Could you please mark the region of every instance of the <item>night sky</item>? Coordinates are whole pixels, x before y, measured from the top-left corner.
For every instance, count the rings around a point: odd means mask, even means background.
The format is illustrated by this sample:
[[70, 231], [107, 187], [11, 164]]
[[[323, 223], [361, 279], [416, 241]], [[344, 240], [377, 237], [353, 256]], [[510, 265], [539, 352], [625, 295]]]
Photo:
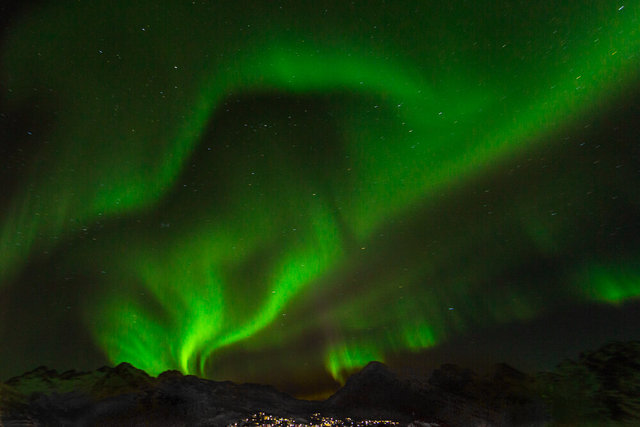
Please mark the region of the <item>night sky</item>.
[[0, 61], [0, 381], [43, 364], [60, 369], [90, 369], [126, 361], [154, 375], [171, 368], [213, 379], [268, 383], [302, 396], [336, 389], [349, 374], [376, 359], [404, 372], [427, 372], [446, 360], [478, 368], [501, 360], [526, 370], [548, 369], [561, 360], [614, 339], [640, 339], [640, 75], [640, 1], [559, 2], [555, 1], [175, 1], [58, 0], [20, 3], [1, 11], [3, 28]]

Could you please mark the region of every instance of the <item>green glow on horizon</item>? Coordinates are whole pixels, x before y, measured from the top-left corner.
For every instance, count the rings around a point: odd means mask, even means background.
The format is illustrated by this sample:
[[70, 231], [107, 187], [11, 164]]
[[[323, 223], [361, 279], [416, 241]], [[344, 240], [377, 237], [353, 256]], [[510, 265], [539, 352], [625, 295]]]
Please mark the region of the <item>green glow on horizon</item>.
[[[110, 349], [114, 362], [128, 360], [138, 366], [146, 366], [151, 362], [150, 370], [156, 372], [153, 352], [162, 351], [163, 344], [172, 350], [164, 356], [165, 366], [188, 373], [204, 375], [206, 361], [216, 350], [248, 338], [268, 325], [302, 291], [338, 260], [340, 253], [339, 236], [331, 217], [317, 204], [314, 224], [309, 225], [310, 233], [301, 233], [302, 238], [293, 240], [288, 247], [300, 249], [281, 259], [283, 264], [274, 266], [270, 280], [264, 288], [256, 283], [235, 283], [246, 287], [245, 292], [234, 295], [220, 286], [223, 282], [215, 267], [230, 263], [226, 249], [245, 239], [239, 237], [226, 236], [211, 230], [202, 230], [201, 236], [207, 237], [187, 240], [179, 246], [160, 250], [130, 249], [137, 254], [120, 267], [122, 271], [131, 271], [137, 277], [124, 279], [134, 283], [140, 282], [140, 294], [111, 295], [112, 302], [119, 299], [125, 303], [123, 308], [107, 304], [108, 309], [98, 310], [99, 314], [89, 313], [89, 321], [103, 346]], [[156, 325], [165, 325], [164, 337], [155, 345], [135, 343], [135, 334], [140, 333], [139, 342], [146, 342], [150, 336], [159, 337], [163, 335], [161, 327]], [[122, 327], [123, 319], [134, 319], [145, 327], [132, 329]], [[151, 297], [156, 305], [156, 310], [142, 310], [140, 304]], [[248, 247], [238, 249], [245, 255], [253, 250], [252, 246], [270, 244], [266, 242], [250, 242]], [[106, 325], [92, 319], [105, 317], [112, 318]], [[268, 229], [263, 229], [263, 237], [270, 234]]]
[[[362, 261], [383, 260], [384, 255], [367, 257], [367, 245], [390, 224], [409, 216], [415, 206], [429, 205], [438, 194], [534, 147], [541, 139], [616, 99], [636, 77], [640, 45], [639, 4], [628, 3], [623, 14], [609, 3], [575, 22], [567, 9], [556, 24], [534, 8], [545, 29], [531, 39], [506, 29], [485, 29], [481, 44], [455, 29], [443, 36], [430, 28], [429, 14], [414, 16], [407, 7], [397, 19], [412, 28], [410, 39], [387, 28], [381, 40], [363, 40], [364, 25], [356, 21], [305, 24], [305, 7], [269, 21], [223, 3], [194, 10], [168, 2], [158, 16], [146, 17], [142, 8], [125, 17], [108, 1], [89, 5], [51, 4], [16, 26], [3, 54], [12, 91], [7, 102], [18, 106], [28, 101], [34, 85], [49, 89], [61, 107], [47, 145], [36, 156], [26, 189], [0, 217], [0, 287], [10, 282], [33, 254], [56, 249], [59, 239], [77, 237], [83, 228], [152, 214], [175, 194], [183, 176], [213, 117], [224, 113], [225, 102], [235, 96], [270, 93], [323, 98], [339, 134], [345, 159], [331, 159], [329, 171], [308, 172], [293, 152], [279, 153], [275, 143], [291, 145], [284, 136], [264, 136], [260, 147], [274, 163], [267, 166], [231, 157], [239, 170], [220, 186], [231, 195], [222, 203], [209, 206], [204, 220], [173, 227], [178, 231], [123, 244], [121, 252], [107, 245], [97, 250], [119, 272], [111, 290], [94, 302], [84, 315], [96, 341], [113, 362], [127, 361], [153, 374], [172, 367], [186, 373], [211, 374], [217, 352], [255, 340], [263, 350], [279, 339], [291, 343], [311, 330], [326, 330], [325, 367], [336, 380], [372, 360], [383, 360], [389, 353], [429, 349], [478, 321], [502, 323], [533, 318], [541, 306], [525, 292], [488, 290], [493, 308], [468, 299], [482, 284], [466, 278], [438, 278], [438, 267], [452, 261], [444, 257], [413, 261], [427, 272], [406, 275], [407, 287], [418, 295], [415, 301], [388, 306], [389, 313], [370, 313], [368, 305], [342, 297], [352, 274], [363, 272]], [[617, 303], [640, 295], [635, 275], [597, 274], [589, 285], [595, 299]], [[542, 253], [553, 253], [558, 232], [549, 218], [531, 216], [523, 220], [527, 236]], [[392, 299], [401, 274], [368, 278], [372, 288], [360, 298], [376, 304]], [[289, 310], [299, 326], [295, 333], [273, 332], [274, 322]], [[230, 31], [218, 15], [255, 26], [255, 33]], [[316, 295], [326, 298], [321, 316], [296, 312], [298, 303], [311, 311]], [[475, 254], [453, 257], [460, 240], [440, 246], [462, 266]], [[252, 168], [263, 195], [245, 183], [242, 167]], [[477, 20], [459, 4], [452, 18]], [[120, 21], [132, 31], [125, 36], [109, 26]], [[362, 12], [372, 20], [381, 19], [374, 6]], [[361, 339], [368, 326], [379, 339]], [[254, 276], [245, 273], [255, 263], [263, 266]], [[82, 52], [72, 66], [66, 57], [76, 51]], [[174, 28], [163, 27], [172, 16], [179, 16]], [[531, 51], [528, 57], [513, 53], [519, 49]], [[564, 37], [550, 35], [557, 26]], [[444, 284], [451, 287], [440, 291], [431, 289]], [[473, 265], [480, 272], [492, 267]]]
[[617, 264], [612, 266], [594, 265], [587, 268], [585, 273], [579, 276], [579, 280], [580, 292], [588, 298], [596, 301], [614, 305], [618, 305], [630, 300], [640, 298], [640, 273], [636, 266], [632, 267], [627, 264]]

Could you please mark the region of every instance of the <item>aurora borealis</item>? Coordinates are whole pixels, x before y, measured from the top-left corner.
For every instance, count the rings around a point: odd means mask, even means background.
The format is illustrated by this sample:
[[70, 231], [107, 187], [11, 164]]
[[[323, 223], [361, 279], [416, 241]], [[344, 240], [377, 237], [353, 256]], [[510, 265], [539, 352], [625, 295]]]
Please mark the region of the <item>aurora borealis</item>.
[[[432, 351], [465, 334], [527, 324], [586, 307], [618, 314], [636, 311], [640, 287], [640, 157], [636, 108], [640, 78], [640, 2], [593, 1], [588, 7], [573, 2], [475, 1], [432, 2], [426, 1], [148, 1], [95, 1], [45, 1], [22, 7], [6, 25], [1, 52], [2, 185], [0, 229], [0, 339], [9, 348], [0, 358], [7, 376], [43, 363], [85, 366], [126, 361], [154, 375], [171, 368], [212, 378], [274, 383], [311, 393], [329, 385], [370, 361], [428, 360]], [[604, 328], [596, 315], [581, 333]], [[527, 335], [505, 345], [526, 347]], [[632, 335], [636, 329], [625, 324], [615, 329]]]

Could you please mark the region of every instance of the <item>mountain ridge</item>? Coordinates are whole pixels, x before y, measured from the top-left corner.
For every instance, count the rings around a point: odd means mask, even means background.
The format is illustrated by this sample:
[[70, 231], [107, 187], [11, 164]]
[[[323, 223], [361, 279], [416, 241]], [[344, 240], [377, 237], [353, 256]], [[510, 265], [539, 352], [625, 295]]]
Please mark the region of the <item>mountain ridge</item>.
[[262, 425], [255, 419], [265, 416], [294, 420], [299, 426], [320, 415], [334, 420], [341, 419], [341, 425], [358, 425], [356, 420], [385, 420], [403, 425], [460, 426], [541, 426], [553, 421], [603, 420], [622, 423], [640, 419], [640, 342], [608, 343], [597, 350], [580, 354], [577, 360], [565, 360], [552, 372], [529, 375], [503, 363], [496, 364], [492, 372], [481, 376], [470, 370], [453, 364], [445, 364], [432, 372], [428, 379], [400, 377], [381, 362], [372, 362], [348, 378], [345, 385], [324, 401], [299, 400], [268, 385], [209, 380], [171, 370], [154, 377], [128, 363], [122, 363], [114, 367], [105, 366], [89, 372], [67, 371], [60, 373], [43, 365], [0, 384], [0, 425], [158, 425], [185, 426]]

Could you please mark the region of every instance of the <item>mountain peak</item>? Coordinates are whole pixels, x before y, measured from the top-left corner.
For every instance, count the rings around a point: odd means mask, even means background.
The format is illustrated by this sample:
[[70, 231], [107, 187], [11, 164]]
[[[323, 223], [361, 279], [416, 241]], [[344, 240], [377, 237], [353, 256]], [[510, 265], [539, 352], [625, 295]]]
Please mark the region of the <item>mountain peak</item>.
[[387, 374], [393, 375], [388, 366], [381, 362], [377, 361], [370, 361], [357, 375], [366, 375], [382, 373]]
[[14, 385], [28, 379], [33, 379], [38, 378], [43, 380], [57, 377], [59, 375], [55, 369], [51, 369], [43, 365], [30, 371], [26, 372], [21, 375], [11, 378], [4, 383], [10, 385]]
[[371, 362], [359, 372], [353, 375], [347, 380], [345, 385], [326, 401], [329, 407], [342, 409], [373, 408], [390, 411], [398, 410], [408, 413], [421, 413], [422, 396], [412, 386], [410, 382], [399, 379], [386, 365], [380, 362]]
[[375, 361], [370, 362], [362, 369], [348, 378], [343, 389], [355, 389], [368, 388], [375, 384], [379, 385], [382, 384], [391, 385], [399, 382], [398, 377], [383, 363]]

